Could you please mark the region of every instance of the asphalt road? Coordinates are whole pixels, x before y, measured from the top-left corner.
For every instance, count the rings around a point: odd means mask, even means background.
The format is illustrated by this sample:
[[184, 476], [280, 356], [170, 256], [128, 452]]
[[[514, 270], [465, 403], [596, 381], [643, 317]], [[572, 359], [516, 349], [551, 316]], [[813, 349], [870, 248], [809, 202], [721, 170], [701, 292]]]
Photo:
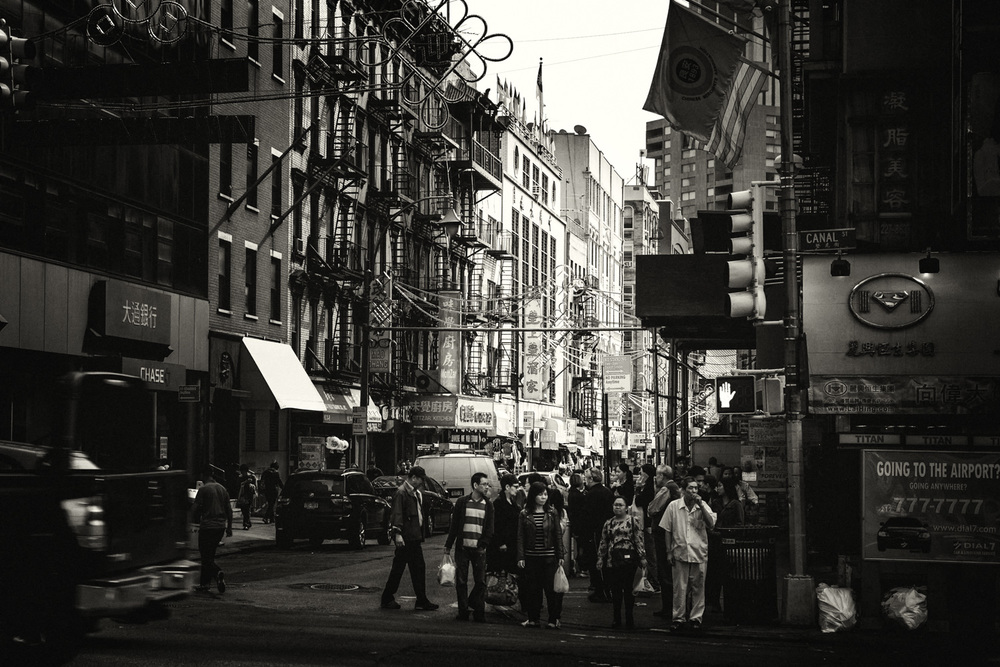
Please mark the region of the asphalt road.
[[397, 611], [380, 610], [378, 602], [393, 550], [370, 543], [363, 551], [352, 551], [342, 542], [327, 543], [316, 549], [303, 542], [288, 552], [254, 541], [271, 528], [259, 525], [231, 540], [220, 559], [230, 584], [225, 594], [198, 594], [172, 605], [171, 618], [143, 625], [125, 625], [105, 620], [100, 633], [88, 637], [73, 665], [80, 667], [187, 665], [209, 666], [320, 665], [394, 665], [446, 667], [452, 665], [576, 665], [600, 667], [683, 663], [687, 665], [920, 665], [962, 657], [966, 665], [992, 661], [995, 655], [968, 647], [948, 636], [853, 633], [821, 634], [817, 628], [744, 627], [723, 625], [721, 617], [707, 616], [705, 629], [696, 637], [670, 635], [651, 612], [659, 607], [658, 599], [645, 599], [636, 610], [638, 630], [629, 634], [610, 630], [611, 607], [586, 601], [587, 578], [574, 578], [566, 598], [562, 630], [524, 629], [518, 624], [524, 618], [518, 611], [491, 607], [485, 624], [455, 621], [454, 589], [438, 587], [433, 577], [445, 539], [439, 534], [425, 544], [429, 594], [442, 608], [434, 612], [415, 612], [407, 574], [397, 598], [404, 608]]

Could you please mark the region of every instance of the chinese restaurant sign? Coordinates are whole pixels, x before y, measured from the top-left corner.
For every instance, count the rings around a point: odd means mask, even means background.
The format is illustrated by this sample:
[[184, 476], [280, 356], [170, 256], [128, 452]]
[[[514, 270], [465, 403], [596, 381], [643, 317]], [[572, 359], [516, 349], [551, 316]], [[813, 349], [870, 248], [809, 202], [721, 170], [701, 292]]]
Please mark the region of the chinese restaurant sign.
[[458, 393], [460, 389], [461, 349], [461, 337], [457, 329], [461, 324], [461, 313], [460, 294], [456, 292], [441, 292], [439, 313], [442, 328], [438, 336], [438, 355], [440, 374], [439, 384], [449, 392]]
[[544, 349], [544, 333], [542, 329], [542, 301], [536, 297], [525, 301], [524, 324], [526, 330], [524, 334], [523, 369], [523, 384], [522, 395], [524, 399], [538, 401], [542, 400], [547, 383], [548, 373], [547, 356]]
[[863, 491], [862, 554], [865, 559], [880, 560], [937, 561], [1000, 564], [1000, 454], [930, 451], [863, 450]]

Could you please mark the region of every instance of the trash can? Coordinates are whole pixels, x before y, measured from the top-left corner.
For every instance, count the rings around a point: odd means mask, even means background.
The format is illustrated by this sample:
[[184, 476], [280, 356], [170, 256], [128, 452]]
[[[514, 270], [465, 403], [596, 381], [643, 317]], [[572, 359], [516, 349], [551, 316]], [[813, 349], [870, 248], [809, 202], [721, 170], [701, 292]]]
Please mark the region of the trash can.
[[779, 526], [760, 525], [717, 529], [720, 536], [726, 561], [723, 582], [723, 606], [724, 618], [730, 622], [748, 624], [773, 624], [778, 622], [776, 556], [776, 541], [779, 531]]

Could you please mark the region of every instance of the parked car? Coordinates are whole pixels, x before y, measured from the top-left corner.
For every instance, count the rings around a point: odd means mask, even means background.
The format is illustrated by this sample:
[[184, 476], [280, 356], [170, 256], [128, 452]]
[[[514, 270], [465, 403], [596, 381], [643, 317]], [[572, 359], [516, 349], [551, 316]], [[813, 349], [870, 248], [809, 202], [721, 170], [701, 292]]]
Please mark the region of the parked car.
[[490, 497], [494, 499], [499, 491], [499, 479], [493, 459], [487, 456], [462, 452], [450, 452], [446, 453], [418, 456], [414, 461], [414, 465], [423, 467], [427, 475], [437, 480], [446, 490], [449, 498], [456, 499], [471, 492], [471, 478], [474, 473], [481, 472], [487, 475], [491, 483]]
[[877, 547], [879, 551], [884, 551], [888, 548], [899, 549], [919, 550], [927, 554], [931, 547], [931, 536], [928, 526], [915, 517], [894, 517], [882, 522], [877, 533]]
[[[426, 518], [425, 525], [425, 532], [428, 537], [438, 530], [445, 531], [449, 529], [454, 503], [448, 496], [447, 492], [439, 482], [433, 478], [428, 476], [422, 491], [424, 500], [423, 509]], [[378, 477], [373, 480], [373, 485], [377, 494], [385, 499], [391, 504], [395, 492], [405, 479], [404, 475], [388, 475]]]
[[555, 486], [559, 489], [563, 496], [564, 500], [568, 501], [569, 492], [569, 488], [568, 484], [562, 475], [554, 471], [548, 472], [525, 472], [517, 475], [518, 481], [521, 486], [525, 486], [528, 477], [534, 474], [538, 474], [542, 476], [543, 480], [547, 487]]
[[313, 546], [317, 546], [327, 539], [346, 539], [353, 548], [360, 549], [364, 547], [369, 536], [375, 535], [379, 544], [390, 544], [389, 520], [391, 507], [388, 502], [378, 495], [371, 483], [361, 471], [332, 469], [321, 471], [314, 470], [297, 472], [289, 476], [275, 506], [276, 541], [279, 548], [288, 548], [295, 539], [308, 539]]

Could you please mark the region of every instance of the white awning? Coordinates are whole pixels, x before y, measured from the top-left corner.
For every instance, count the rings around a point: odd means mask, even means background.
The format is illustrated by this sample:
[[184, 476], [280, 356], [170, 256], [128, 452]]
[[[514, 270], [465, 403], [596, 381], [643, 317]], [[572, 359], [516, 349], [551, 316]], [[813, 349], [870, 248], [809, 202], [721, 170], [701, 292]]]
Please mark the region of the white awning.
[[[367, 421], [373, 423], [375, 422], [382, 423], [382, 416], [379, 408], [370, 397], [367, 409]], [[351, 388], [350, 399], [352, 409], [361, 405], [361, 393], [359, 389]]]
[[276, 403], [279, 409], [293, 409], [306, 411], [323, 412], [328, 408], [319, 394], [290, 346], [286, 344], [246, 337], [242, 339], [243, 347], [248, 351], [248, 363], [241, 374], [242, 388], [251, 392], [255, 397], [269, 393]]

